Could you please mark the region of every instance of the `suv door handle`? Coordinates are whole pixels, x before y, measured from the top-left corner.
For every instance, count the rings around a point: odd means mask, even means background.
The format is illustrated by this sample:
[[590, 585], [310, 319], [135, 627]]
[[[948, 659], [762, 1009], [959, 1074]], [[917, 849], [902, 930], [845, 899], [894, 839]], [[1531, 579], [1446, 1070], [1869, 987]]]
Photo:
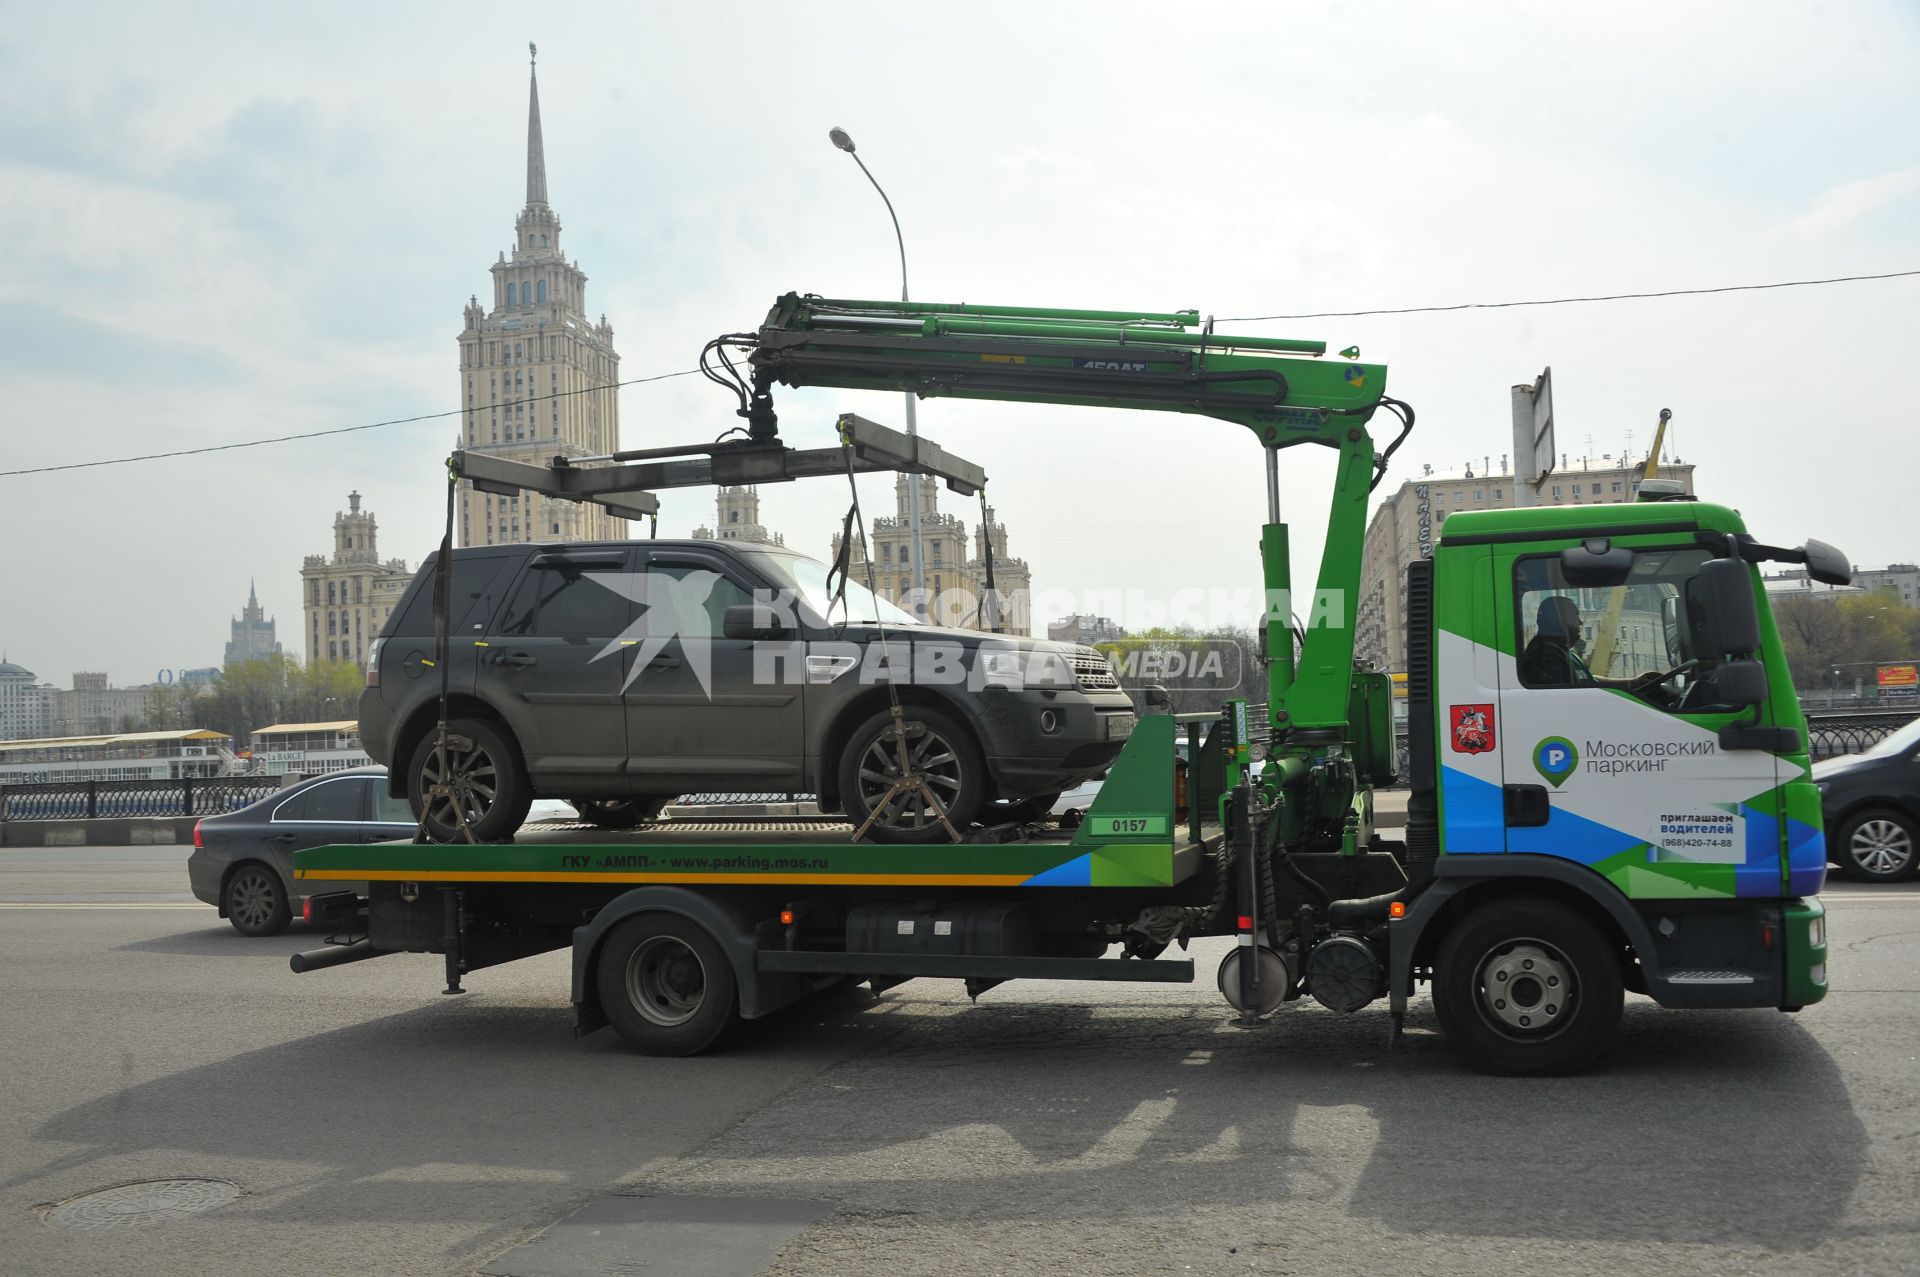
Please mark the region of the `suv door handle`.
[[296, 841], [296, 835], [289, 833], [268, 836], [267, 841], [282, 844], [290, 844]]
[[667, 669], [678, 668], [683, 664], [678, 658], [666, 655], [658, 655], [649, 661], [647, 668]]
[[496, 655], [492, 663], [497, 666], [503, 666], [519, 668], [529, 667], [536, 664], [536, 658], [529, 653], [516, 653]]

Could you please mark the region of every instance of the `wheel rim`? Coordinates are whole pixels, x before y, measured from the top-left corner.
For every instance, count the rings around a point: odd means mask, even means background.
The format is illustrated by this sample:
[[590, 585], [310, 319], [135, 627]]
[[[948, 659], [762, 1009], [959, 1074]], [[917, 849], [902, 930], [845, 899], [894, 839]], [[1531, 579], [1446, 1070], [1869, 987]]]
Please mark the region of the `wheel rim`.
[[420, 793], [428, 793], [433, 787], [445, 784], [452, 792], [447, 795], [433, 795], [427, 801], [427, 818], [447, 831], [475, 825], [484, 820], [494, 803], [498, 791], [499, 769], [489, 752], [476, 741], [459, 748], [450, 737], [445, 746], [445, 765], [443, 770], [441, 749], [430, 749], [421, 768]]
[[671, 936], [656, 936], [644, 941], [629, 958], [626, 969], [626, 987], [630, 1003], [649, 1023], [666, 1028], [677, 1027], [691, 1020], [704, 1005], [707, 983], [704, 965], [698, 953], [683, 941]]
[[[903, 790], [886, 799], [901, 774], [898, 743], [884, 734], [870, 743], [860, 758], [859, 787], [863, 808], [874, 815], [875, 823], [893, 830], [920, 832], [939, 825], [940, 819], [926, 793], [919, 789]], [[945, 809], [951, 812], [964, 784], [964, 765], [955, 745], [930, 725], [917, 723], [922, 734], [907, 741], [909, 764]]]
[[1908, 830], [1895, 820], [1876, 818], [1861, 822], [1854, 830], [1849, 843], [1849, 854], [1861, 869], [1876, 875], [1887, 875], [1901, 872], [1912, 862], [1914, 851], [1913, 839]]
[[278, 902], [277, 887], [260, 871], [245, 871], [235, 879], [230, 890], [229, 916], [246, 928], [257, 928], [267, 925], [274, 915]]
[[1503, 941], [1484, 954], [1475, 972], [1475, 1005], [1488, 1026], [1508, 1038], [1531, 1041], [1554, 1035], [1570, 1023], [1579, 991], [1572, 964], [1553, 946], [1532, 937]]

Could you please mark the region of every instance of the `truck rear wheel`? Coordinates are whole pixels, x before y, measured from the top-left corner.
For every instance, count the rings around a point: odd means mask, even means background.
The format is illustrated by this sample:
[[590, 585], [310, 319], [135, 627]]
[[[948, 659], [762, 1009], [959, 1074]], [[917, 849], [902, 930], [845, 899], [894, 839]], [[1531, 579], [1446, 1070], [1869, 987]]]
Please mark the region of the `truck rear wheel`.
[[1517, 898], [1486, 904], [1457, 923], [1442, 945], [1435, 967], [1433, 997], [1443, 1031], [1488, 1071], [1508, 1075], [1561, 1075], [1577, 1072], [1596, 1060], [1611, 1042], [1622, 1012], [1623, 988], [1618, 956], [1598, 929], [1572, 909], [1547, 899]]
[[717, 1044], [740, 1023], [737, 985], [731, 964], [717, 940], [699, 923], [678, 914], [648, 911], [620, 923], [606, 939], [596, 964], [599, 999], [609, 1022], [626, 1042], [644, 1054], [667, 1056], [695, 1055]]

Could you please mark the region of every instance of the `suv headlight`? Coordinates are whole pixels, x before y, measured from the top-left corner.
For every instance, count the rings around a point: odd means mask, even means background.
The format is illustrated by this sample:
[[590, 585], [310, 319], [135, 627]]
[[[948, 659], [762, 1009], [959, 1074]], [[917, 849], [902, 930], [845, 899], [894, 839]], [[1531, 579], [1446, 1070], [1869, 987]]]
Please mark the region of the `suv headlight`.
[[978, 659], [978, 669], [984, 681], [991, 685], [1000, 686], [1059, 689], [1076, 687], [1077, 683], [1071, 664], [1063, 654], [1042, 649], [981, 650]]

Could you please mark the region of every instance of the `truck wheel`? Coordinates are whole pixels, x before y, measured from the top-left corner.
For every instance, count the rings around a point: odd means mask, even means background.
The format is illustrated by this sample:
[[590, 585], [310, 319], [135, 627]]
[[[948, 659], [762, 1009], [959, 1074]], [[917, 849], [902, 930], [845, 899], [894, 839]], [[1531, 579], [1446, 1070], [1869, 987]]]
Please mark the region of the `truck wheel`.
[[730, 961], [715, 938], [701, 925], [678, 914], [649, 911], [623, 922], [607, 937], [598, 959], [597, 978], [599, 997], [608, 1020], [624, 1040], [646, 1055], [685, 1056], [700, 1053], [717, 1044], [739, 1024], [737, 985]]
[[[516, 749], [505, 732], [490, 720], [465, 718], [448, 721], [447, 766], [451, 779], [467, 786], [465, 815], [475, 842], [493, 842], [508, 839], [523, 823], [531, 802], [531, 787]], [[436, 750], [437, 732], [429, 731], [415, 748], [407, 776], [408, 799], [417, 819], [426, 805], [425, 829], [431, 840], [444, 843], [465, 841], [460, 814], [452, 798], [438, 797], [428, 806], [425, 792], [441, 779], [441, 763]]]
[[[909, 730], [922, 729], [908, 739], [909, 760], [938, 796], [953, 826], [963, 832], [982, 812], [985, 788], [985, 766], [967, 731], [951, 715], [927, 706], [912, 705], [902, 708]], [[892, 726], [891, 711], [880, 711], [858, 727], [849, 739], [840, 763], [840, 791], [848, 818], [858, 828], [885, 798], [900, 773], [897, 743], [884, 735]], [[908, 793], [897, 796], [867, 830], [869, 838], [882, 843], [926, 843], [951, 841], [945, 828], [923, 795]]]
[[611, 830], [630, 829], [658, 817], [669, 801], [666, 797], [645, 797], [633, 799], [578, 799], [570, 800], [583, 821], [600, 829]]
[[1851, 815], [1840, 827], [1832, 851], [1844, 874], [1856, 880], [1870, 882], [1895, 882], [1911, 875], [1920, 859], [1916, 857], [1916, 844], [1920, 842], [1913, 820], [1892, 809], [1881, 806]]
[[1610, 944], [1590, 922], [1564, 905], [1536, 898], [1515, 898], [1487, 904], [1458, 922], [1443, 944], [1435, 966], [1433, 997], [1443, 1031], [1488, 1071], [1508, 1075], [1561, 1075], [1577, 1072], [1594, 1061], [1608, 1047], [1622, 1014], [1623, 990], [1619, 959]]
[[290, 904], [286, 890], [277, 873], [264, 864], [253, 862], [242, 865], [230, 875], [223, 893], [224, 910], [229, 921], [243, 936], [255, 937], [276, 935], [287, 929], [291, 916]]

